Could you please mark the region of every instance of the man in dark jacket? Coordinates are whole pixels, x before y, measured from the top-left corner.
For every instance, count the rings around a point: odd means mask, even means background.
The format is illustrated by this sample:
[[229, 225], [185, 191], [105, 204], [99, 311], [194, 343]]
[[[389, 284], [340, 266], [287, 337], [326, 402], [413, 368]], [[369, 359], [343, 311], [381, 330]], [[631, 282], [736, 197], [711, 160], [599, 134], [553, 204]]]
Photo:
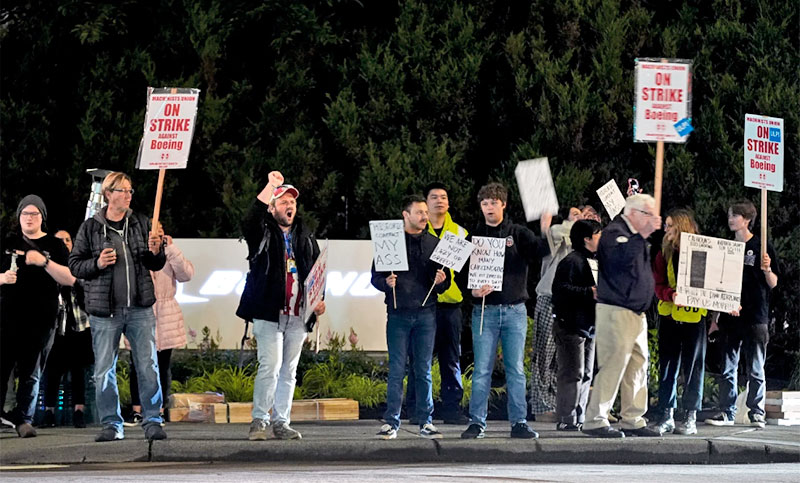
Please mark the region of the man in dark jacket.
[[[241, 318], [253, 321], [253, 334], [256, 339], [259, 365], [254, 386], [252, 418], [248, 437], [251, 441], [267, 439], [267, 431], [271, 419], [273, 435], [279, 439], [301, 439], [301, 434], [289, 426], [298, 362], [308, 331], [302, 314], [304, 283], [320, 252], [314, 236], [296, 216], [299, 191], [291, 185], [283, 184], [284, 178], [280, 172], [274, 171], [269, 174], [269, 182], [257, 197], [242, 224], [243, 233], [248, 246], [249, 270], [237, 314]], [[317, 316], [324, 313], [326, 304], [322, 301], [313, 309]]]
[[[592, 391], [587, 409], [583, 432], [594, 437], [622, 437], [626, 434], [641, 436], [660, 436], [660, 432], [647, 428], [644, 416], [648, 406], [647, 391], [647, 364], [648, 358], [647, 323], [644, 313], [651, 305], [654, 294], [654, 280], [651, 267], [647, 238], [661, 226], [661, 218], [655, 211], [655, 201], [650, 195], [637, 194], [627, 198], [623, 214], [610, 223], [603, 232], [598, 249], [599, 277], [596, 313], [596, 347], [599, 370], [594, 379]], [[621, 432], [609, 426], [608, 416], [619, 389], [621, 393]]]
[[[471, 235], [505, 239], [505, 254], [503, 271], [502, 290], [495, 293], [489, 284], [470, 291], [473, 297], [472, 334], [475, 359], [470, 406], [470, 424], [460, 437], [464, 439], [479, 439], [484, 437], [492, 372], [497, 353], [498, 342], [502, 343], [503, 361], [505, 366], [508, 401], [508, 414], [512, 438], [536, 439], [539, 435], [527, 425], [526, 381], [523, 363], [528, 322], [525, 301], [529, 298], [527, 288], [528, 266], [540, 262], [549, 252], [548, 243], [526, 227], [514, 224], [503, 216], [508, 197], [507, 189], [499, 183], [490, 183], [480, 189], [477, 197], [485, 222], [472, 231]], [[550, 227], [551, 215], [543, 214], [540, 224], [544, 232]], [[482, 311], [482, 300], [485, 296], [482, 333], [479, 329]]]
[[166, 261], [158, 235], [150, 231], [148, 217], [129, 210], [133, 192], [130, 176], [120, 172], [112, 172], [107, 175], [102, 184], [102, 194], [108, 205], [81, 225], [69, 258], [69, 267], [73, 275], [84, 281], [85, 307], [90, 316], [95, 363], [96, 404], [103, 428], [95, 440], [99, 442], [123, 439], [123, 421], [120, 411], [116, 372], [120, 338], [124, 332], [131, 345], [131, 353], [137, 367], [141, 368], [139, 389], [144, 408], [143, 426], [147, 440], [165, 439], [166, 435], [161, 426], [162, 391], [159, 382], [155, 340], [155, 319], [152, 306], [156, 300], [150, 271], [161, 270]]
[[437, 238], [427, 232], [428, 210], [425, 199], [415, 194], [404, 201], [403, 212], [406, 250], [409, 270], [397, 273], [377, 272], [373, 262], [371, 283], [377, 289], [385, 293], [388, 316], [386, 333], [389, 356], [389, 372], [387, 390], [387, 407], [384, 417], [385, 423], [378, 434], [381, 439], [395, 439], [400, 425], [400, 416], [403, 393], [403, 382], [409, 347], [413, 354], [415, 380], [409, 380], [408, 384], [415, 384], [416, 394], [416, 417], [419, 423], [419, 436], [426, 438], [442, 438], [441, 434], [432, 423], [433, 405], [432, 390], [431, 362], [436, 329], [436, 295], [425, 298], [432, 285], [436, 294], [444, 293], [450, 286], [451, 280], [430, 258], [438, 242]]
[[594, 334], [597, 264], [595, 256], [600, 238], [601, 224], [593, 220], [577, 220], [571, 228], [570, 237], [573, 250], [558, 264], [552, 286], [552, 297], [555, 317], [554, 338], [556, 346], [557, 368], [556, 414], [558, 418], [556, 429], [562, 431], [578, 431], [583, 424], [594, 367]]

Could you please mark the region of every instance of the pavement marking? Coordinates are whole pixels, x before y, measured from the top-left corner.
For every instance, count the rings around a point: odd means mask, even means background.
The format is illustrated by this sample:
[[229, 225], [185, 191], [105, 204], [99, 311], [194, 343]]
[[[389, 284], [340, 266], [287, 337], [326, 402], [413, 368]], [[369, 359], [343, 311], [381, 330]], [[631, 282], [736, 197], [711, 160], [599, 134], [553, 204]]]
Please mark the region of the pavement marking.
[[0, 465], [0, 471], [13, 471], [17, 470], [21, 471], [36, 470], [61, 469], [70, 467], [68, 465], [43, 464], [41, 465]]
[[743, 438], [732, 436], [726, 436], [722, 437], [711, 438], [717, 442], [718, 440], [731, 441], [753, 443], [761, 443], [779, 445], [783, 445], [795, 447], [800, 447], [800, 443], [783, 441], [749, 438]]

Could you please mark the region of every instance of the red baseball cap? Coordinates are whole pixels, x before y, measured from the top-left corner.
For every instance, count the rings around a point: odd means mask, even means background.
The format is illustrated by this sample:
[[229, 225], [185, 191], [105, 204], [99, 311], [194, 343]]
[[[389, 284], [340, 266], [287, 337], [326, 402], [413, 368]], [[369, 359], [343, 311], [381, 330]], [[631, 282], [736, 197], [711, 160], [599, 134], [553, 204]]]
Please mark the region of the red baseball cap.
[[299, 191], [293, 186], [289, 184], [282, 184], [274, 189], [270, 201], [274, 201], [287, 193], [291, 194], [295, 198], [299, 198]]

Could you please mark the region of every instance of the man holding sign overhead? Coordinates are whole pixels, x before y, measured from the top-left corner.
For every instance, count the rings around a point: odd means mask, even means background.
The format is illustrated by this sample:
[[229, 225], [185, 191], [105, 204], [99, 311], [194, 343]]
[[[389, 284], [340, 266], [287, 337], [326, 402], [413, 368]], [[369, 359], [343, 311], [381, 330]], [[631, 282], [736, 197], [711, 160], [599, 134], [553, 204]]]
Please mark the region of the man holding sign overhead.
[[[482, 187], [478, 194], [478, 200], [485, 222], [474, 230], [472, 239], [476, 246], [476, 251], [483, 249], [486, 267], [491, 266], [491, 259], [504, 251], [501, 290], [496, 290], [489, 282], [471, 290], [474, 301], [472, 332], [475, 359], [470, 406], [470, 426], [460, 435], [464, 439], [483, 439], [486, 425], [488, 399], [491, 388], [491, 377], [497, 352], [498, 341], [502, 343], [508, 399], [508, 412], [512, 438], [536, 439], [539, 435], [527, 425], [526, 380], [523, 364], [527, 327], [527, 313], [525, 302], [528, 298], [527, 285], [528, 265], [541, 260], [550, 251], [547, 242], [525, 227], [513, 223], [504, 217], [508, 194], [506, 188], [498, 183], [491, 183]], [[543, 229], [549, 228], [551, 218], [543, 215], [541, 224]], [[470, 278], [477, 266], [470, 261]], [[478, 248], [477, 238], [484, 240], [484, 247]], [[490, 282], [494, 277], [488, 276], [483, 279]], [[496, 247], [498, 239], [502, 244]]]
[[[386, 294], [385, 298], [388, 316], [386, 332], [389, 357], [389, 371], [387, 391], [387, 407], [384, 417], [385, 423], [378, 434], [381, 439], [395, 439], [400, 425], [400, 415], [403, 393], [403, 381], [409, 349], [413, 355], [415, 378], [408, 383], [416, 386], [416, 415], [419, 425], [419, 437], [441, 439], [441, 434], [432, 423], [433, 404], [432, 393], [431, 361], [436, 328], [435, 314], [436, 308], [436, 298], [426, 296], [432, 284], [437, 295], [444, 292], [450, 287], [451, 279], [430, 258], [437, 245], [436, 237], [427, 233], [428, 209], [424, 197], [413, 195], [406, 198], [403, 205], [403, 234], [394, 234], [391, 224], [393, 220], [386, 222], [370, 222], [375, 254], [372, 269], [372, 286]], [[404, 246], [402, 253], [392, 249]], [[399, 274], [393, 271], [403, 269]]]

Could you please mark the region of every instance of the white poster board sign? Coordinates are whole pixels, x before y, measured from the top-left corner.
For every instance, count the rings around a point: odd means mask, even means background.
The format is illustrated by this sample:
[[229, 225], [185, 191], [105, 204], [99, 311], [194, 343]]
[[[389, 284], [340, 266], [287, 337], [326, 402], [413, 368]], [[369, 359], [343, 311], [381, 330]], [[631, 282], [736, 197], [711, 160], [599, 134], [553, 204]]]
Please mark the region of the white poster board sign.
[[474, 248], [473, 243], [450, 232], [445, 232], [436, 247], [430, 258], [434, 262], [443, 266], [454, 270], [459, 273], [470, 256]]
[[542, 213], [557, 214], [559, 205], [547, 157], [519, 162], [515, 169], [515, 173], [526, 218], [530, 222], [541, 218]]
[[197, 116], [197, 109], [200, 89], [186, 88], [171, 89], [167, 88], [159, 89], [148, 87], [147, 110], [145, 118], [143, 139], [140, 145], [136, 166], [140, 169], [186, 169]]
[[369, 222], [373, 251], [373, 258], [377, 272], [408, 271], [408, 264], [405, 240], [404, 225], [403, 220], [373, 220]]
[[657, 59], [636, 59], [635, 68], [634, 142], [662, 141], [666, 142], [685, 143], [689, 135], [682, 136], [678, 131], [675, 124], [685, 119], [691, 119], [691, 60], [674, 59], [670, 62], [664, 63]]
[[612, 220], [622, 211], [625, 205], [625, 199], [614, 179], [609, 181], [596, 191], [602, 203]]
[[485, 285], [490, 285], [495, 291], [502, 291], [506, 238], [500, 238], [473, 236], [472, 241], [474, 248], [470, 257], [470, 266], [468, 280], [468, 289], [478, 289]]
[[317, 259], [311, 269], [304, 283], [304, 322], [308, 322], [316, 306], [323, 298], [325, 291], [327, 271], [328, 249], [328, 243], [320, 253]]
[[741, 242], [687, 233], [681, 233], [680, 255], [675, 303], [682, 306], [703, 308], [727, 313], [740, 308], [745, 245]]
[[784, 139], [785, 135], [783, 119], [751, 114], [745, 114], [744, 145], [744, 183], [745, 187], [762, 188], [772, 191], [783, 192]]

